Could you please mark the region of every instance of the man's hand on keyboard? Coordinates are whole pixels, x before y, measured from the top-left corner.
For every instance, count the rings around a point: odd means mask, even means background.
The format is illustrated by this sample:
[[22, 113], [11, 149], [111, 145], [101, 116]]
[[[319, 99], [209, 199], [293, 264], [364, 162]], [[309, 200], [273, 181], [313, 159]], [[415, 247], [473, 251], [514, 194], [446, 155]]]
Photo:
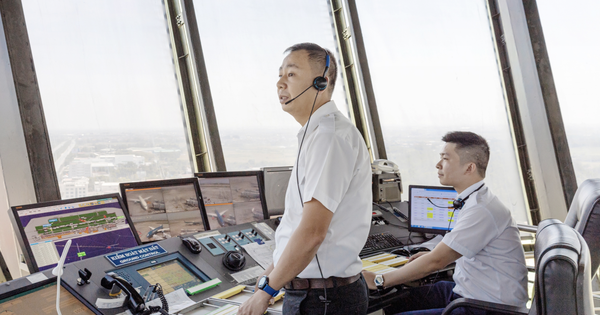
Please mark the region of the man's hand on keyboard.
[[411, 256], [410, 257], [407, 263], [409, 263], [424, 255], [426, 255], [430, 253], [431, 252], [419, 252]]

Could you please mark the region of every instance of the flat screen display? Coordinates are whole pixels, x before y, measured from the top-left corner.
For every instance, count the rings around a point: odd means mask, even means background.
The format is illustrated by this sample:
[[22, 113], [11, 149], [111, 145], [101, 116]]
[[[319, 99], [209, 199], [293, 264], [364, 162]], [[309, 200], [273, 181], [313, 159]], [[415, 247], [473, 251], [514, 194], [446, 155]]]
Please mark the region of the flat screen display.
[[67, 241], [72, 239], [72, 244], [67, 254], [65, 264], [118, 251], [139, 245], [139, 241], [135, 236], [130, 226], [130, 222], [122, 207], [122, 203], [118, 195], [107, 196], [92, 197], [25, 206], [13, 207], [13, 213], [23, 239], [24, 249], [32, 259], [34, 270], [45, 270], [55, 267], [58, 262]]
[[436, 186], [423, 186], [409, 185], [409, 230], [428, 233], [434, 233], [443, 234], [453, 229], [456, 222], [460, 215], [460, 210], [454, 211], [453, 202], [457, 197], [457, 193], [452, 187]]
[[267, 167], [263, 168], [264, 176], [266, 201], [269, 215], [283, 215], [285, 208], [285, 197], [293, 166], [287, 167]]
[[202, 173], [195, 174], [197, 175], [205, 210], [207, 214], [209, 225], [211, 230], [227, 226], [232, 226], [244, 223], [263, 220], [267, 218], [266, 205], [264, 201], [264, 194], [261, 187], [262, 176], [262, 172], [258, 171], [254, 172], [224, 172]]
[[182, 184], [181, 180], [146, 182], [122, 184], [122, 191], [129, 213], [139, 237], [143, 243], [157, 241], [172, 237], [205, 231], [205, 225], [195, 185], [197, 185], [195, 178], [183, 179], [188, 182]]
[[186, 289], [205, 282], [199, 278], [180, 262], [178, 259], [173, 260], [157, 264], [137, 271], [148, 283], [153, 284], [160, 283], [163, 289], [164, 294], [172, 292], [181, 288]]
[[[56, 314], [56, 283], [54, 282], [7, 298], [0, 301], [0, 314]], [[61, 312], [64, 314], [92, 315], [96, 314], [90, 310], [69, 292], [65, 288], [61, 287], [60, 306]]]

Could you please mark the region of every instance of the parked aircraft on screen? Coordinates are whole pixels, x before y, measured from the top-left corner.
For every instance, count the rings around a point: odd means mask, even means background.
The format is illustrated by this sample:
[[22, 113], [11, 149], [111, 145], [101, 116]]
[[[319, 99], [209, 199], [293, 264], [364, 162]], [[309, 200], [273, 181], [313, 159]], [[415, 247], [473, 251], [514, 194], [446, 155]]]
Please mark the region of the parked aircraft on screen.
[[142, 208], [143, 210], [148, 211], [149, 209], [147, 201], [148, 200], [151, 198], [152, 198], [152, 196], [144, 198], [140, 195], [137, 200], [133, 200], [134, 203], [139, 204]]
[[214, 213], [206, 213], [211, 217], [216, 218], [218, 222], [221, 227], [229, 226], [233, 226], [236, 225], [235, 217], [231, 216], [227, 216], [226, 219], [223, 215], [229, 210], [225, 210], [220, 212], [217, 210], [215, 210]]
[[163, 234], [170, 231], [170, 228], [163, 228], [163, 225], [161, 225], [155, 228], [149, 226], [150, 230], [147, 234], [147, 238], [151, 238], [158, 233], [162, 233]]

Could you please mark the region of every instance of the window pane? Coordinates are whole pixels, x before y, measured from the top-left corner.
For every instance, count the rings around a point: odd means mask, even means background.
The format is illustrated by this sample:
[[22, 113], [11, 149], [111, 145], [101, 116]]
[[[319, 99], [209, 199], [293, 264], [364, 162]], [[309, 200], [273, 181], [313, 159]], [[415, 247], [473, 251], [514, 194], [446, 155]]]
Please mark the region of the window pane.
[[191, 167], [180, 102], [163, 3], [159, 0], [137, 0], [131, 1], [109, 0], [82, 1], [74, 0], [59, 1], [37, 0], [23, 0], [23, 6], [56, 167], [63, 199], [119, 191], [118, 182], [184, 177], [191, 176]]
[[485, 2], [468, 0], [454, 1], [378, 1], [358, 0], [357, 5], [373, 82], [388, 158], [399, 165], [406, 195], [409, 184], [439, 185], [435, 165], [438, 161], [442, 145], [441, 137], [448, 131], [464, 130], [478, 133], [488, 140], [491, 150], [491, 156], [486, 178], [486, 182], [503, 203], [511, 210], [515, 219], [521, 224], [529, 221], [506, 109]]
[[600, 84], [600, 58], [600, 43], [597, 38], [600, 31], [600, 21], [597, 16], [600, 9], [600, 2], [595, 0], [582, 0], [575, 2], [570, 2], [551, 0], [546, 0], [537, 2], [544, 35], [562, 115], [568, 142], [578, 184], [589, 178], [600, 178], [600, 125], [598, 121], [600, 114], [600, 98], [595, 90]]
[[[226, 164], [228, 170], [246, 170], [269, 166], [294, 165], [297, 143], [296, 135], [301, 126], [288, 114], [282, 110], [278, 100], [276, 86], [279, 68], [284, 57], [283, 51], [294, 43], [313, 42], [331, 50], [339, 62], [335, 37], [328, 1], [282, 1], [274, 0], [252, 1], [237, 0], [227, 1], [195, 0], [194, 4], [204, 56]], [[348, 116], [348, 109], [340, 71], [333, 97], [339, 110]]]

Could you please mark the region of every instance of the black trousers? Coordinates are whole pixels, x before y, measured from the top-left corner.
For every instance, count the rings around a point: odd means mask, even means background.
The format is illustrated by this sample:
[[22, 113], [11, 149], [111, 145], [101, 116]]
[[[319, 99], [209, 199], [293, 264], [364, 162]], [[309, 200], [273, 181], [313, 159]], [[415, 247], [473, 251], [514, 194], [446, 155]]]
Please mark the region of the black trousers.
[[[457, 294], [452, 291], [456, 283], [448, 281], [441, 281], [431, 285], [409, 289], [409, 295], [394, 305], [385, 309], [386, 314], [419, 315], [437, 315], [441, 314], [446, 306], [455, 299], [463, 297]], [[491, 315], [496, 314], [493, 312], [487, 312], [483, 310], [460, 307], [451, 312], [452, 315]]]
[[[326, 289], [288, 290], [286, 290], [283, 307], [283, 315], [294, 314], [308, 314], [313, 315], [326, 314], [330, 315], [337, 314], [367, 314], [368, 302], [367, 286], [362, 275], [359, 279], [353, 283], [343, 286]], [[325, 303], [325, 290], [326, 290], [329, 303]]]

